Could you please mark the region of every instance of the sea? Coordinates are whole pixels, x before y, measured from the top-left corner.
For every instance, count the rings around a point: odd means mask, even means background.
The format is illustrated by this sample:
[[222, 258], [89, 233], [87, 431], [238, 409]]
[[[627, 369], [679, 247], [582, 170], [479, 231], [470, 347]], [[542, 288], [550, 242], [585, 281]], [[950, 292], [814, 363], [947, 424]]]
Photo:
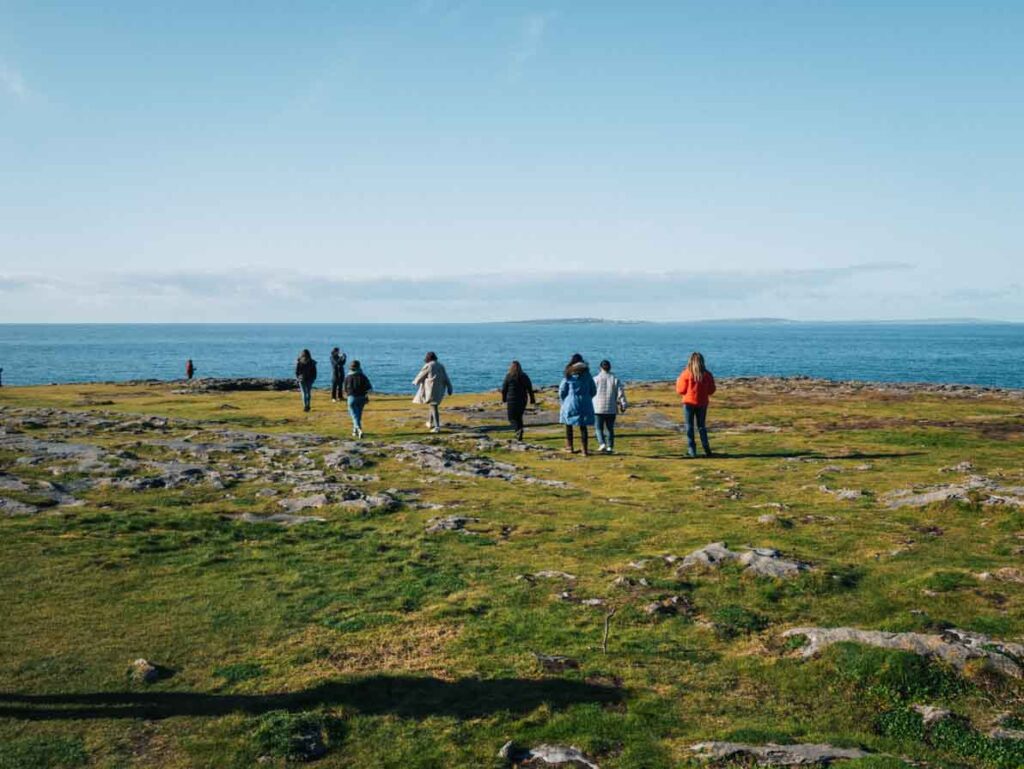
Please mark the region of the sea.
[[595, 370], [602, 359], [611, 360], [615, 372], [626, 381], [670, 380], [677, 376], [692, 350], [701, 351], [716, 376], [805, 376], [837, 380], [948, 383], [1024, 388], [1024, 323], [872, 323], [749, 321], [672, 323], [554, 322], [456, 324], [106, 324], [56, 325], [0, 324], [0, 364], [4, 386], [151, 379], [167, 380], [183, 378], [186, 359], [193, 359], [199, 377], [291, 377], [298, 351], [308, 347], [319, 364], [318, 386], [330, 386], [329, 352], [336, 345], [361, 364], [378, 392], [407, 393], [427, 351], [436, 351], [458, 391], [484, 391], [498, 387], [511, 360], [518, 359], [537, 386], [556, 384], [570, 355], [580, 351]]

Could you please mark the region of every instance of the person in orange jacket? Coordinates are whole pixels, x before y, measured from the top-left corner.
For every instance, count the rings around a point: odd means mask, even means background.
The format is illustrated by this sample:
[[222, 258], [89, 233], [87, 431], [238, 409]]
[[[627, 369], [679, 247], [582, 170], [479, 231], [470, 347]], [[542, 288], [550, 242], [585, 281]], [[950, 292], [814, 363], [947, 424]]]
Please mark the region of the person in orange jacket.
[[696, 457], [696, 449], [694, 431], [695, 424], [706, 456], [713, 456], [708, 440], [706, 428], [706, 417], [710, 396], [716, 392], [715, 380], [711, 372], [706, 369], [703, 354], [694, 351], [690, 357], [688, 363], [679, 376], [676, 383], [676, 392], [682, 397], [689, 457]]

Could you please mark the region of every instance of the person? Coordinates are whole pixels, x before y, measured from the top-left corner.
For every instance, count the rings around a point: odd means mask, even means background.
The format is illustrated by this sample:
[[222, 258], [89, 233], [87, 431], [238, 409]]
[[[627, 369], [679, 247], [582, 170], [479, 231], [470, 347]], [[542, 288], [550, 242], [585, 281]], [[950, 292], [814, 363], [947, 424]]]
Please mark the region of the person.
[[312, 357], [309, 349], [303, 349], [300, 354], [296, 362], [295, 375], [298, 380], [302, 396], [304, 411], [309, 412], [311, 409], [311, 399], [313, 384], [317, 377], [317, 362]]
[[0, 369], [0, 387], [2, 387], [2, 378], [3, 370], [4, 370], [1, 366]]
[[363, 372], [359, 360], [354, 360], [350, 366], [350, 372], [343, 381], [343, 391], [347, 399], [348, 410], [353, 423], [352, 436], [360, 440], [363, 436], [363, 432], [361, 423], [363, 410], [369, 399], [368, 394], [373, 389], [370, 380]]
[[530, 378], [523, 370], [518, 360], [513, 360], [504, 379], [501, 389], [502, 401], [507, 406], [507, 417], [515, 432], [516, 440], [522, 441], [524, 428], [523, 417], [528, 402], [532, 405], [536, 405], [535, 393]]
[[194, 367], [192, 359], [187, 359], [185, 369], [186, 376], [187, 380], [192, 380], [195, 372], [195, 367]]
[[596, 423], [595, 431], [599, 446], [598, 450], [603, 453], [614, 453], [614, 429], [617, 413], [625, 411], [628, 406], [624, 387], [621, 382], [611, 371], [611, 363], [607, 360], [602, 360], [599, 366], [600, 370], [594, 381], [596, 392], [593, 401]]
[[561, 402], [559, 421], [566, 426], [566, 452], [575, 453], [573, 438], [573, 426], [579, 426], [583, 456], [589, 456], [588, 434], [587, 427], [593, 425], [595, 421], [593, 398], [596, 394], [596, 388], [588, 366], [581, 354], [575, 353], [564, 370], [564, 375], [559, 387], [559, 398]]
[[419, 404], [426, 404], [429, 408], [427, 426], [433, 433], [439, 433], [441, 428], [439, 407], [445, 396], [453, 393], [452, 384], [443, 365], [439, 362], [434, 352], [428, 352], [425, 357], [423, 366], [412, 382], [418, 388], [412, 402]]
[[346, 354], [340, 351], [337, 346], [331, 350], [330, 358], [332, 369], [332, 385], [331, 398], [333, 403], [344, 399], [343, 390], [343, 385], [346, 378], [345, 369], [347, 358]]
[[696, 448], [694, 436], [694, 428], [695, 422], [705, 454], [710, 457], [712, 453], [707, 436], [706, 419], [710, 396], [717, 390], [713, 374], [707, 370], [703, 355], [698, 352], [693, 352], [676, 382], [676, 391], [682, 398], [688, 446], [688, 457], [696, 457]]

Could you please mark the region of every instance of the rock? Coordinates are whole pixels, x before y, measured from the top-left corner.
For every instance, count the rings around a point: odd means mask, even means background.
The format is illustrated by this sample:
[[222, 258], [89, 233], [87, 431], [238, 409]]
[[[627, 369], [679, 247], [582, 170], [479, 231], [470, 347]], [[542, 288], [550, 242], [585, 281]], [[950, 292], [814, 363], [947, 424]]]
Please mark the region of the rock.
[[616, 587], [627, 589], [639, 586], [642, 587], [649, 587], [650, 585], [649, 581], [645, 578], [636, 579], [624, 575], [620, 575], [613, 580], [612, 584]]
[[828, 628], [806, 627], [791, 629], [782, 634], [784, 638], [803, 636], [807, 638], [809, 644], [801, 651], [804, 658], [813, 656], [831, 644], [843, 642], [851, 642], [882, 648], [911, 652], [922, 656], [938, 658], [958, 669], [964, 669], [972, 660], [982, 660], [999, 673], [1015, 678], [1024, 678], [1024, 669], [1020, 660], [1024, 659], [1024, 645], [993, 640], [988, 636], [955, 629], [946, 630], [939, 634], [903, 633], [863, 630], [848, 627]]
[[761, 577], [778, 578], [791, 578], [808, 569], [808, 564], [784, 558], [778, 551], [770, 548], [751, 548], [742, 553], [731, 551], [724, 542], [716, 542], [694, 551], [685, 556], [678, 570], [680, 572], [695, 568], [717, 568], [728, 562], [737, 562], [745, 567], [745, 572]]
[[585, 769], [599, 769], [598, 765], [586, 756], [577, 748], [573, 746], [548, 745], [544, 744], [532, 748], [520, 747], [509, 740], [499, 751], [498, 757], [509, 763], [524, 767], [541, 767], [562, 766], [581, 767]]
[[426, 533], [438, 533], [448, 531], [460, 531], [464, 533], [469, 533], [464, 530], [466, 524], [478, 522], [480, 519], [456, 515], [439, 518], [431, 518], [426, 529]]
[[941, 473], [960, 473], [965, 474], [974, 472], [975, 466], [969, 461], [963, 461], [953, 466], [939, 469]]
[[12, 499], [0, 497], [0, 515], [9, 516], [17, 516], [34, 515], [38, 513], [40, 509], [39, 507]]
[[999, 505], [1006, 504], [1024, 507], [1024, 487], [1004, 485], [996, 481], [982, 476], [972, 475], [961, 482], [920, 488], [900, 489], [888, 493], [882, 497], [889, 508], [918, 507], [951, 501], [969, 502], [973, 497], [988, 505]]
[[577, 660], [565, 656], [555, 655], [548, 655], [536, 652], [532, 652], [541, 668], [547, 672], [561, 672], [572, 669], [579, 669], [580, 666]]
[[173, 671], [167, 667], [154, 663], [143, 658], [140, 658], [133, 661], [129, 667], [128, 671], [128, 675], [131, 680], [137, 683], [141, 683], [150, 684], [173, 675]]
[[280, 378], [255, 378], [243, 377], [241, 378], [205, 378], [188, 381], [180, 381], [184, 388], [173, 391], [177, 394], [185, 394], [211, 392], [261, 391], [290, 391], [299, 389], [297, 380]]
[[779, 578], [791, 578], [808, 569], [809, 565], [796, 561], [783, 558], [779, 552], [770, 548], [755, 548], [742, 554], [739, 559], [740, 564], [746, 566], [746, 571], [760, 577]]
[[278, 513], [267, 515], [258, 515], [250, 513], [245, 513], [235, 518], [247, 523], [268, 524], [275, 524], [283, 526], [290, 526], [313, 522], [325, 522], [327, 519], [316, 516], [303, 516], [286, 513]]
[[460, 452], [447, 447], [410, 442], [398, 445], [395, 457], [400, 461], [413, 463], [421, 469], [435, 473], [474, 478], [493, 478], [508, 481], [516, 481], [566, 489], [569, 485], [561, 481], [552, 481], [521, 475], [515, 466], [507, 463], [498, 462], [487, 457]]
[[559, 579], [568, 581], [572, 581], [576, 579], [575, 575], [570, 574], [563, 571], [551, 570], [542, 570], [534, 573], [532, 576], [537, 579]]
[[983, 572], [976, 575], [979, 580], [987, 581], [992, 580], [1024, 584], [1024, 570], [1013, 567], [1005, 567], [997, 569], [993, 572]]
[[328, 497], [324, 494], [315, 494], [310, 496], [299, 498], [294, 498], [279, 500], [278, 505], [289, 513], [295, 513], [307, 509], [323, 507], [329, 503]]
[[678, 614], [681, 610], [685, 612], [689, 610], [690, 606], [688, 601], [684, 598], [678, 595], [674, 595], [648, 604], [644, 607], [645, 614], [654, 615], [670, 616]]
[[916, 712], [921, 715], [925, 727], [930, 727], [937, 723], [951, 718], [953, 715], [951, 711], [947, 709], [935, 706], [927, 705], [913, 705], [912, 709]]
[[807, 744], [779, 745], [772, 743], [757, 745], [727, 742], [704, 742], [690, 746], [697, 758], [708, 761], [752, 760], [756, 764], [762, 766], [825, 766], [837, 761], [851, 760], [868, 757], [870, 754], [862, 750], [853, 748], [838, 748], [825, 744]]
[[757, 521], [759, 524], [768, 525], [772, 525], [777, 524], [779, 520], [778, 516], [771, 514], [765, 514], [758, 516]]
[[29, 490], [29, 486], [18, 477], [8, 474], [0, 473], [0, 490], [22, 492]]
[[867, 496], [866, 492], [859, 490], [842, 488], [838, 489], [833, 489], [824, 484], [818, 487], [820, 491], [830, 494], [840, 500], [847, 501], [852, 501], [860, 499]]

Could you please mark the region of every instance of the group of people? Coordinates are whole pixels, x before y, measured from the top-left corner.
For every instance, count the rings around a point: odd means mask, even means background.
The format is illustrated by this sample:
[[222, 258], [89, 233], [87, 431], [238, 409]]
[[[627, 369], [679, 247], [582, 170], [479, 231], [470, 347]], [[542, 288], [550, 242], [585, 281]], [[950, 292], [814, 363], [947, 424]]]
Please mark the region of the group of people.
[[[578, 429], [582, 454], [590, 456], [589, 428], [594, 426], [599, 453], [614, 453], [616, 417], [626, 411], [628, 404], [624, 384], [612, 371], [611, 361], [601, 360], [597, 376], [591, 375], [589, 365], [580, 353], [575, 353], [569, 360], [558, 388], [559, 422], [565, 426], [566, 452], [576, 453], [574, 432]], [[702, 354], [694, 351], [676, 381], [676, 391], [682, 399], [689, 457], [696, 456], [696, 439], [698, 435], [705, 455], [712, 456], [706, 428], [706, 419], [710, 396], [716, 391], [714, 376], [708, 371]], [[352, 435], [357, 438], [363, 437], [362, 414], [373, 386], [362, 370], [360, 361], [352, 361], [346, 374], [347, 356], [336, 346], [330, 356], [332, 375], [331, 397], [334, 402], [346, 400], [352, 421]], [[422, 367], [411, 383], [416, 389], [412, 402], [428, 406], [426, 426], [433, 434], [441, 431], [440, 406], [445, 397], [453, 393], [453, 386], [446, 370], [434, 352], [427, 352]], [[536, 394], [531, 380], [517, 360], [513, 359], [500, 388], [502, 401], [506, 406], [508, 420], [518, 441], [523, 439], [525, 413], [529, 405], [536, 405]], [[317, 364], [308, 349], [303, 349], [296, 362], [295, 374], [300, 386], [304, 411], [310, 411], [313, 385], [317, 377]]]

